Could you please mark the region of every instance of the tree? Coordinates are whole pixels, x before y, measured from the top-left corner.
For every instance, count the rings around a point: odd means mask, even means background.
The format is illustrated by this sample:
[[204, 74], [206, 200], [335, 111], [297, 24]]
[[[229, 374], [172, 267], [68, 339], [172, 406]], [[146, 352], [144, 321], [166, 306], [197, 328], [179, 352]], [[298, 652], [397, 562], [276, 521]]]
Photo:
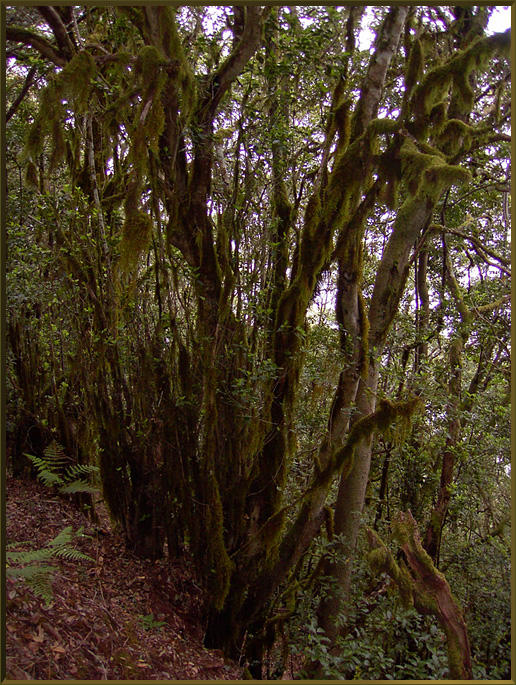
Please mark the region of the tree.
[[[374, 10], [375, 41], [370, 54], [356, 47], [363, 12], [360, 8], [43, 7], [28, 14], [10, 11], [6, 35], [19, 89], [9, 111], [36, 104], [24, 151], [27, 180], [39, 191], [38, 210], [73, 334], [49, 397], [57, 398], [64, 387], [76, 405], [74, 439], [99, 460], [105, 500], [135, 553], [153, 558], [189, 549], [208, 595], [206, 643], [237, 659], [244, 650], [253, 677], [261, 677], [263, 653], [287, 618], [308, 551], [330, 514], [326, 506], [339, 479], [333, 515], [339, 555], [319, 568], [345, 590], [324, 598], [317, 615], [327, 638], [338, 647], [338, 618], [351, 585], [351, 566], [369, 479], [374, 437], [409, 433], [411, 418], [424, 404], [415, 382], [411, 393], [380, 392], [381, 366], [413, 266], [418, 265], [416, 338], [419, 361], [427, 356], [430, 316], [425, 277], [433, 237], [450, 231], [508, 272], [507, 260], [483, 240], [435, 219], [460, 189], [468, 188], [480, 158], [501, 159], [507, 152], [507, 62], [511, 33], [485, 35], [490, 8], [454, 9], [394, 7]], [[297, 436], [306, 389], [304, 360], [314, 339], [310, 318], [325, 282], [332, 283], [340, 369], [330, 381], [334, 396], [324, 405], [326, 427], [294, 487], [291, 480], [300, 464]], [[427, 537], [444, 526], [451, 480], [445, 475]], [[10, 322], [12, 353], [20, 359], [25, 328], [14, 310]], [[463, 300], [449, 255], [442, 267], [460, 313]], [[458, 376], [447, 394], [450, 420], [457, 405]], [[443, 458], [443, 475], [457, 439], [452, 427]], [[499, 88], [484, 84], [483, 75], [490, 68], [500, 75]], [[492, 312], [508, 302], [502, 285], [501, 300], [484, 304]], [[455, 369], [462, 351], [451, 343], [450, 362]], [[44, 73], [44, 87], [34, 90], [35, 73]], [[465, 345], [465, 318], [455, 327]], [[434, 560], [440, 540], [426, 542]], [[53, 427], [65, 434], [68, 416]], [[386, 224], [383, 234], [372, 229], [374, 221]], [[495, 346], [483, 357], [479, 379]], [[12, 377], [24, 374], [20, 361]]]

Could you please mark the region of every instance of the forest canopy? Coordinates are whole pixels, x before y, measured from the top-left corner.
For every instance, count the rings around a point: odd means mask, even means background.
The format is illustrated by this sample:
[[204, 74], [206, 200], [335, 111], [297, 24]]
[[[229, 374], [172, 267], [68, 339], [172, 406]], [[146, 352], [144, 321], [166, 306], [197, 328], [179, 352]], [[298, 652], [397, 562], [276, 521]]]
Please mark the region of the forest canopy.
[[[7, 446], [9, 467], [15, 475], [34, 473], [34, 457], [44, 461], [58, 453], [75, 465], [97, 468], [103, 498], [130, 551], [144, 558], [189, 558], [204, 595], [205, 644], [243, 665], [249, 678], [281, 678], [289, 653], [304, 656], [298, 672], [306, 678], [504, 679], [510, 677], [510, 182], [510, 32], [487, 31], [494, 7], [452, 6], [73, 6], [7, 7], [6, 142], [7, 222]], [[87, 491], [80, 493], [81, 503], [96, 506]]]

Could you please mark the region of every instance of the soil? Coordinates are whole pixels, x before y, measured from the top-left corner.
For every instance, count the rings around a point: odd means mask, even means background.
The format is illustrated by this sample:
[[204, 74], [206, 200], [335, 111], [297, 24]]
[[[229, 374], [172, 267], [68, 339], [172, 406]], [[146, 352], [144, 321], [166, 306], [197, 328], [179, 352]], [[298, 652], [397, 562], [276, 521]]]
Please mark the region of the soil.
[[49, 604], [35, 594], [23, 580], [9, 577], [7, 581], [6, 632], [6, 675], [8, 679], [161, 680], [242, 680], [242, 668], [233, 662], [225, 661], [221, 652], [203, 648], [202, 593], [187, 562], [166, 559], [154, 562], [137, 558], [126, 550], [121, 533], [112, 527], [101, 502], [98, 508], [99, 520], [94, 524], [78, 506], [38, 482], [6, 477], [6, 521], [7, 543], [10, 549], [41, 549], [68, 525], [75, 531], [83, 527], [84, 536], [77, 539], [76, 548], [91, 557], [93, 561], [56, 559], [52, 583], [53, 597]]

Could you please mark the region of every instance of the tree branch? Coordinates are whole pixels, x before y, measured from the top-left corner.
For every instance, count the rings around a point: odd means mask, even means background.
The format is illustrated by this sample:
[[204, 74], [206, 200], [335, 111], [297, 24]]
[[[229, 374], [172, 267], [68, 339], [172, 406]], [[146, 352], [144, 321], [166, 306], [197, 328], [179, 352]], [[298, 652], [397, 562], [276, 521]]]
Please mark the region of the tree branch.
[[240, 41], [227, 59], [216, 72], [212, 74], [209, 80], [205, 97], [200, 106], [200, 110], [203, 114], [202, 119], [211, 121], [222, 98], [235, 78], [239, 75], [246, 64], [260, 45], [262, 36], [262, 27], [264, 19], [271, 10], [271, 7], [265, 7], [261, 12], [259, 7], [251, 5], [246, 7], [245, 22]]
[[10, 26], [6, 26], [6, 39], [27, 45], [35, 49], [44, 57], [48, 59], [58, 66], [63, 67], [67, 64], [68, 60], [61, 52], [56, 50], [47, 39], [42, 36], [22, 27]]
[[390, 8], [377, 37], [375, 51], [371, 58], [366, 77], [362, 86], [360, 99], [355, 113], [352, 138], [357, 137], [363, 132], [369, 123], [376, 115], [383, 90], [386, 74], [398, 45], [403, 27], [408, 11], [407, 5]]
[[66, 27], [56, 9], [51, 6], [39, 6], [37, 9], [52, 30], [53, 33], [61, 51], [64, 54], [69, 58], [74, 54], [75, 50], [67, 31]]
[[33, 66], [29, 71], [26, 78], [23, 86], [19, 94], [10, 107], [6, 114], [6, 123], [12, 118], [18, 109], [25, 96], [29, 90], [34, 81], [34, 78], [37, 71], [37, 67]]

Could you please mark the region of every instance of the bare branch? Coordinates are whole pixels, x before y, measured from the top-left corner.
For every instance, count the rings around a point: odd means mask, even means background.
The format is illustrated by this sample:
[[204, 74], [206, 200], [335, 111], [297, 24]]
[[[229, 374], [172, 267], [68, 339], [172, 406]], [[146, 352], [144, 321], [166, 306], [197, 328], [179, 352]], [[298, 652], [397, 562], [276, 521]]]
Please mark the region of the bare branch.
[[52, 30], [58, 45], [62, 53], [69, 57], [71, 57], [75, 51], [75, 49], [68, 34], [66, 27], [56, 9], [51, 6], [39, 6], [37, 9]]
[[21, 27], [11, 26], [6, 26], [6, 39], [28, 45], [34, 48], [44, 57], [48, 59], [58, 66], [63, 67], [67, 64], [68, 60], [60, 51], [56, 50], [46, 38], [27, 29]]
[[25, 96], [33, 83], [37, 69], [34, 65], [29, 71], [26, 78], [23, 86], [19, 94], [10, 107], [6, 114], [6, 123], [12, 118], [18, 109]]

